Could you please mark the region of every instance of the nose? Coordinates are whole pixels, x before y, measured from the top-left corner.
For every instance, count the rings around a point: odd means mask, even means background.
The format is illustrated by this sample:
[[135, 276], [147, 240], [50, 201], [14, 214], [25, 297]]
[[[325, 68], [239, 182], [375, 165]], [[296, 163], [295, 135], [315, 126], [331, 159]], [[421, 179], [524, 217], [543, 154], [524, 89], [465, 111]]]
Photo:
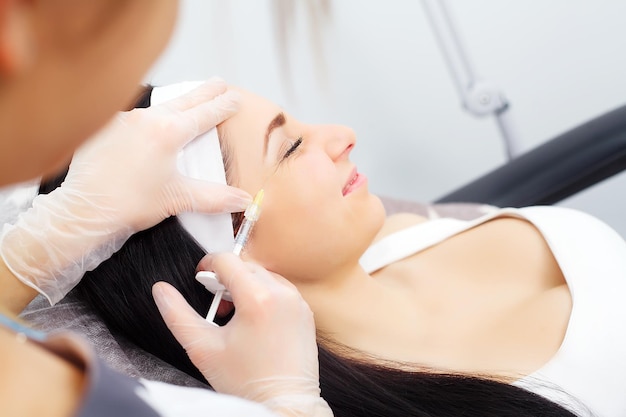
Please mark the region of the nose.
[[[318, 125], [314, 132], [309, 136], [310, 140], [310, 143], [321, 147], [325, 153], [327, 153], [333, 161], [337, 161], [347, 159], [356, 142], [356, 137], [353, 129], [346, 126], [338, 125]], [[305, 144], [306, 142], [306, 135], [305, 137]]]

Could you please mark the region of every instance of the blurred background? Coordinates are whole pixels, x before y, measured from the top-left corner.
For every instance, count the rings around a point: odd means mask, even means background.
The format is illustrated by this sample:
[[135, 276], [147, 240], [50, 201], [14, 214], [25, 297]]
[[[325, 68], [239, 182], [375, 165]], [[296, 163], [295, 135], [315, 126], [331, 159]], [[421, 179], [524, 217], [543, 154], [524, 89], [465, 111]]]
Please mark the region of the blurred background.
[[[413, 0], [182, 0], [177, 30], [169, 46], [145, 80], [157, 85], [186, 80], [200, 80], [216, 75], [276, 102], [304, 122], [340, 123], [354, 128], [358, 141], [352, 158], [360, 170], [368, 176], [372, 193], [413, 201], [430, 202], [508, 161], [502, 135], [493, 117], [476, 117], [465, 111], [423, 3]], [[467, 55], [478, 76], [497, 85], [509, 101], [511, 125], [522, 150], [528, 150], [592, 118], [626, 104], [626, 55], [624, 50], [626, 2], [618, 0], [448, 0], [449, 12]], [[559, 204], [582, 209], [606, 221], [626, 238], [626, 174], [620, 174]]]

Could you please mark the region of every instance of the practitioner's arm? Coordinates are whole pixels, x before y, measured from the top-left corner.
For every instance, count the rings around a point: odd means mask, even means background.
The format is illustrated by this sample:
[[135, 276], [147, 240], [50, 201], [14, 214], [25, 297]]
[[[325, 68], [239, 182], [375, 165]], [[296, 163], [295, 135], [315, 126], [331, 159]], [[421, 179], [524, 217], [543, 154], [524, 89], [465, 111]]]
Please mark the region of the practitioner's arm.
[[15, 276], [8, 268], [4, 262], [0, 257], [0, 304], [6, 311], [16, 315], [23, 310], [28, 303], [39, 293], [36, 290], [26, 285]]

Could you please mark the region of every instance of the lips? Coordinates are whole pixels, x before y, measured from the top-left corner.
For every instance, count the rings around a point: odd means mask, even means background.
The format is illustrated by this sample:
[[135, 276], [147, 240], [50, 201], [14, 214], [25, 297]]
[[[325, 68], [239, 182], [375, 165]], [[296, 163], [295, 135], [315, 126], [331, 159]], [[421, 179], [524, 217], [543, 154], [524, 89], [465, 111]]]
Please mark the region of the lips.
[[364, 175], [358, 173], [355, 167], [351, 172], [349, 177], [342, 190], [342, 194], [345, 196], [357, 188], [363, 183], [364, 183], [366, 179]]

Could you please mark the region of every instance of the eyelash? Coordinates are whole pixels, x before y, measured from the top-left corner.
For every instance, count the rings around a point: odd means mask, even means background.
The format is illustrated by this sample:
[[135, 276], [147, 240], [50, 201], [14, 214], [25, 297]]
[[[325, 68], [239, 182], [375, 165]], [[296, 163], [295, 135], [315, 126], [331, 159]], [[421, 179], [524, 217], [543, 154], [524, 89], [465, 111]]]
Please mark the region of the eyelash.
[[287, 158], [293, 154], [295, 152], [302, 142], [302, 137], [299, 137], [290, 147], [285, 153], [282, 159], [283, 160]]

